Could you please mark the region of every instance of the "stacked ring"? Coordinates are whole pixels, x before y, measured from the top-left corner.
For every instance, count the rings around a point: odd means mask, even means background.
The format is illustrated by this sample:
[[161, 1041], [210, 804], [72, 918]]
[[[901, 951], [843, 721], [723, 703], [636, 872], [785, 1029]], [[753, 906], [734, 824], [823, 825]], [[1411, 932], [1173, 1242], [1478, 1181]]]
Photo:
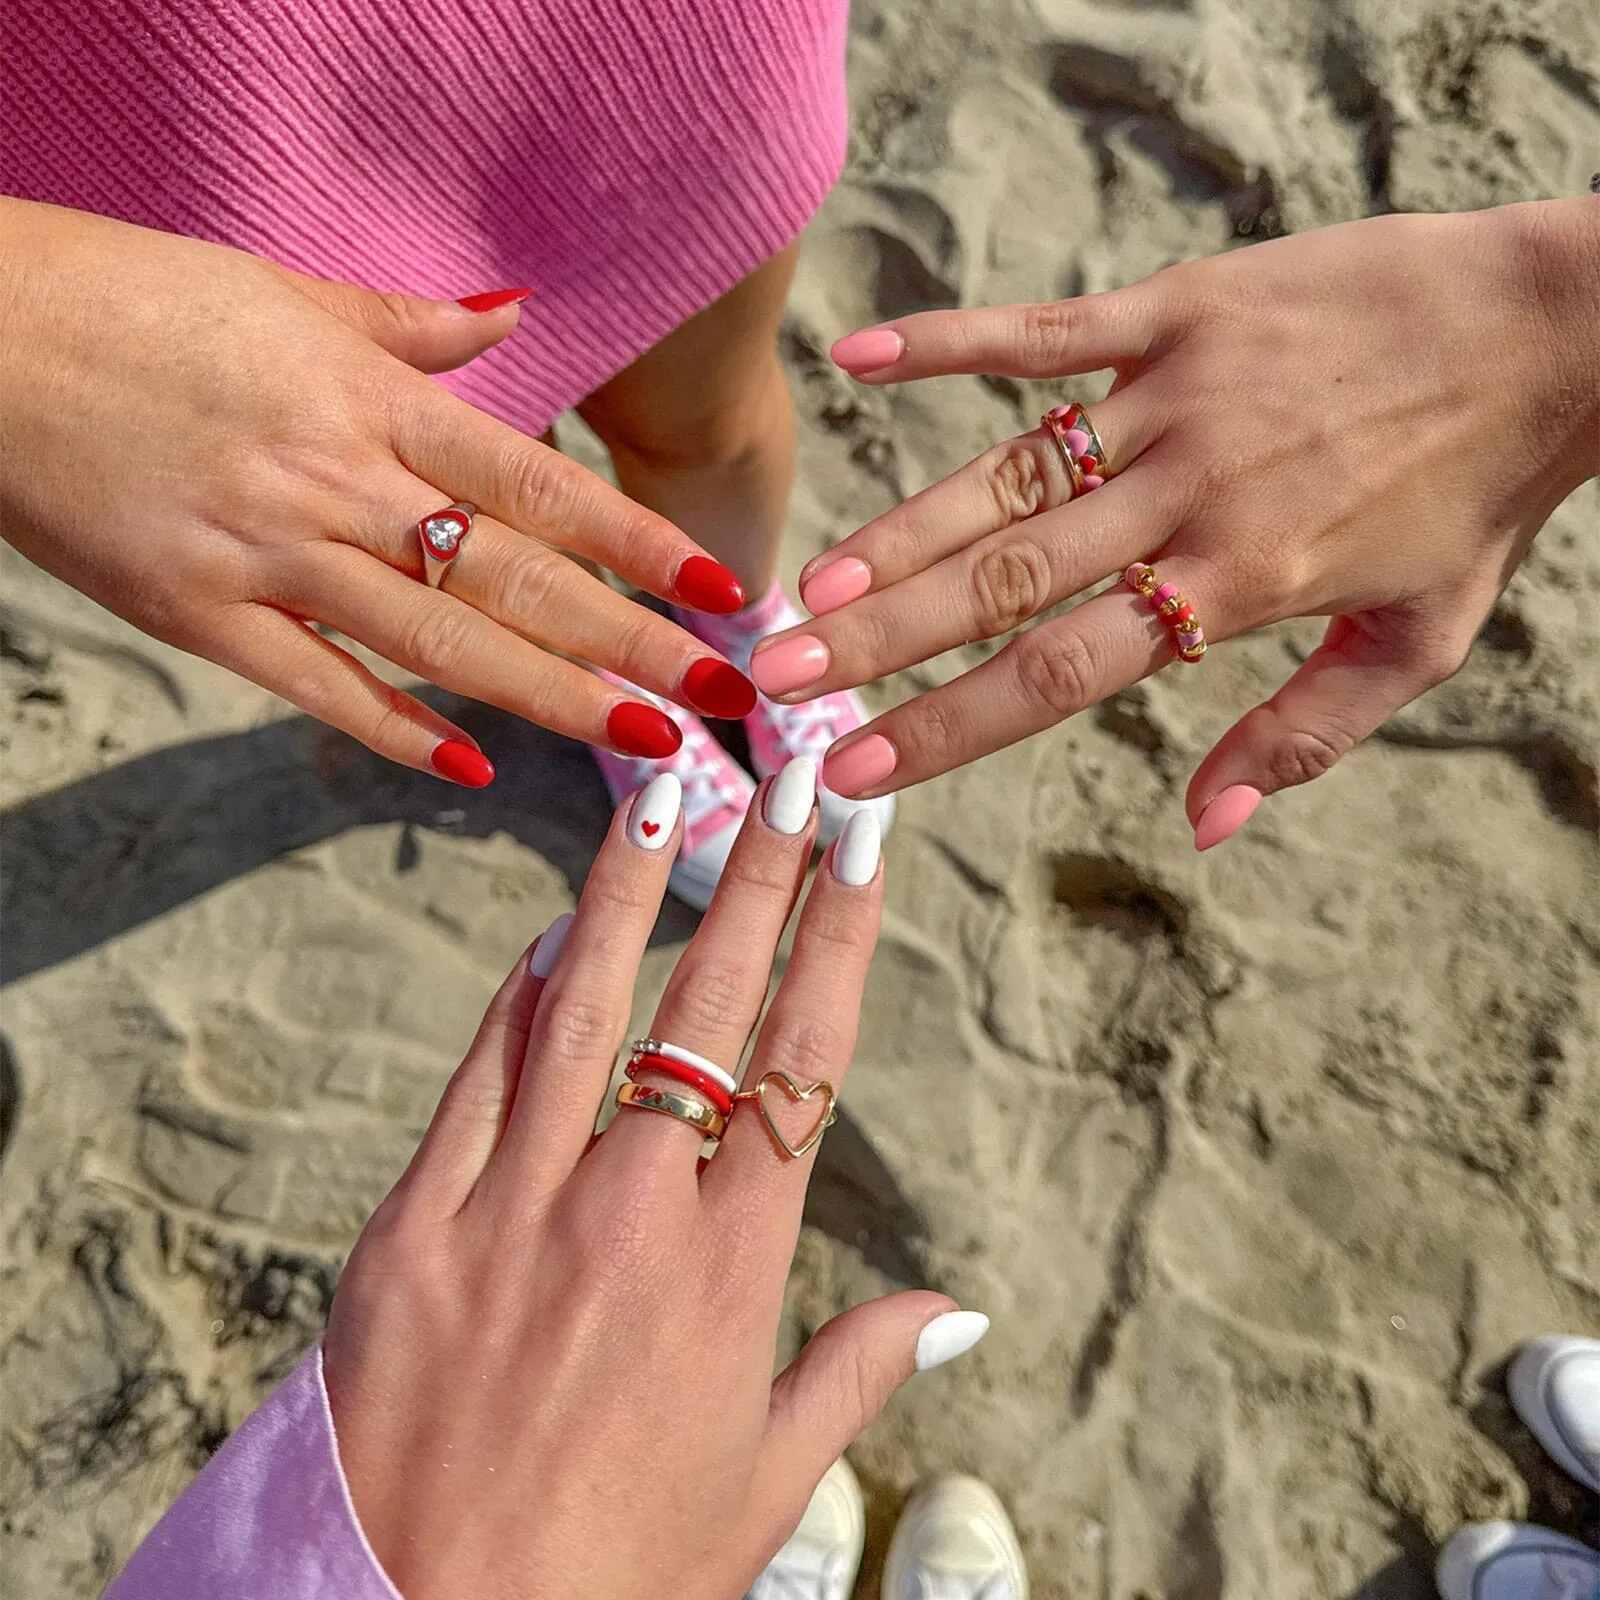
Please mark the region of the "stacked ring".
[[674, 1080], [699, 1093], [725, 1118], [732, 1113], [733, 1097], [719, 1081], [706, 1071], [655, 1052], [644, 1052], [633, 1055], [624, 1071], [630, 1080], [636, 1080], [643, 1072], [653, 1072]]
[[1158, 617], [1171, 629], [1178, 654], [1185, 662], [1198, 663], [1205, 653], [1206, 643], [1204, 632], [1193, 606], [1169, 583], [1162, 583], [1152, 567], [1145, 563], [1135, 563], [1127, 567], [1122, 580], [1137, 593], [1147, 600]]
[[707, 1101], [628, 1081], [619, 1088], [615, 1100], [619, 1108], [632, 1108], [663, 1114], [685, 1123], [699, 1131], [707, 1139], [720, 1140], [726, 1129], [728, 1117]]
[[1076, 403], [1055, 406], [1043, 415], [1040, 423], [1054, 438], [1072, 482], [1074, 497], [1101, 486], [1113, 475], [1104, 446], [1084, 407]]

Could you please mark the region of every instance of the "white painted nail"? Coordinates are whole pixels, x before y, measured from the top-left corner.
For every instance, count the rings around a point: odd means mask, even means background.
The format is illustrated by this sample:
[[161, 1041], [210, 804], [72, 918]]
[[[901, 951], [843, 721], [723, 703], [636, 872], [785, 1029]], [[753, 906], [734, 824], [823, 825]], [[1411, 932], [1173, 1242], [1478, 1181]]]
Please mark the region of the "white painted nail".
[[871, 882], [877, 872], [881, 849], [881, 832], [876, 811], [870, 807], [863, 807], [853, 812], [835, 843], [832, 864], [833, 875], [842, 883], [853, 886], [862, 886]]
[[529, 959], [528, 968], [530, 975], [541, 980], [548, 978], [556, 963], [574, 920], [574, 913], [565, 913], [555, 919], [539, 939]]
[[810, 818], [816, 792], [817, 770], [815, 762], [806, 757], [795, 757], [784, 766], [770, 785], [764, 802], [763, 815], [768, 826], [778, 833], [791, 836], [800, 833]]
[[990, 1326], [990, 1319], [981, 1312], [959, 1310], [939, 1315], [924, 1327], [917, 1340], [915, 1362], [917, 1371], [926, 1371], [941, 1365], [970, 1350], [984, 1337]]
[[648, 850], [660, 849], [672, 836], [681, 807], [683, 786], [674, 774], [667, 772], [658, 775], [636, 794], [630, 812], [626, 834], [632, 843]]

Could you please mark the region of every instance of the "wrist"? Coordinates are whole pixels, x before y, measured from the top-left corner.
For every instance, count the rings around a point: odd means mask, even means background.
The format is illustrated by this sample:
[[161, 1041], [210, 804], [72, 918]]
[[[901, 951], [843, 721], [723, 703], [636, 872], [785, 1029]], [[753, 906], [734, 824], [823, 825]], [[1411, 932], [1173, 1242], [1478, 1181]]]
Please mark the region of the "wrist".
[[1537, 375], [1528, 401], [1538, 412], [1531, 420], [1548, 441], [1561, 496], [1600, 472], [1600, 199], [1585, 196], [1507, 206], [1481, 215], [1500, 235], [1528, 314], [1524, 321], [1532, 335], [1534, 369]]

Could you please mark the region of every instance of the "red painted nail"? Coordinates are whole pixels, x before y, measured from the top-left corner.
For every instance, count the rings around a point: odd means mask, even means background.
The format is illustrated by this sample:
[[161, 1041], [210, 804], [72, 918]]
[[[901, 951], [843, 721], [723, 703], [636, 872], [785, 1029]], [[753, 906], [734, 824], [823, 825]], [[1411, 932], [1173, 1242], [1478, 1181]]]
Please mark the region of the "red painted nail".
[[492, 763], [474, 746], [462, 740], [449, 740], [440, 743], [431, 754], [430, 763], [440, 775], [456, 783], [473, 788], [485, 788], [493, 779], [496, 773]]
[[606, 718], [606, 733], [611, 744], [626, 754], [651, 759], [662, 759], [675, 754], [682, 745], [682, 733], [670, 717], [653, 707], [632, 701], [625, 701], [614, 707]]
[[476, 313], [487, 313], [511, 304], [521, 304], [533, 294], [533, 289], [528, 287], [514, 287], [476, 294], [460, 298], [457, 303], [467, 310]]
[[757, 691], [753, 683], [729, 663], [705, 657], [690, 666], [682, 681], [683, 693], [697, 710], [716, 718], [736, 720], [748, 715], [757, 703]]
[[675, 582], [675, 596], [691, 609], [722, 615], [730, 614], [742, 608], [746, 598], [743, 585], [731, 570], [709, 557], [696, 554], [685, 560], [679, 569]]

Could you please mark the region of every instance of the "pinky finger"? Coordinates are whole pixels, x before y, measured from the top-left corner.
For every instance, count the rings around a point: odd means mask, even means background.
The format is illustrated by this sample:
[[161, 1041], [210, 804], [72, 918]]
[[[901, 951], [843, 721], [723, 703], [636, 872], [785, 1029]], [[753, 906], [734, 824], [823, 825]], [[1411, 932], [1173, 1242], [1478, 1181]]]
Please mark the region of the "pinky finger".
[[1270, 700], [1250, 711], [1225, 734], [1193, 775], [1185, 801], [1199, 851], [1213, 848], [1239, 832], [1266, 795], [1319, 778], [1392, 714], [1454, 673], [1466, 654], [1410, 609], [1394, 609], [1332, 618], [1323, 641]]
[[383, 681], [345, 650], [286, 613], [259, 604], [240, 607], [229, 618], [227, 650], [210, 652], [219, 663], [277, 694], [311, 716], [350, 735], [385, 758], [471, 788], [482, 788], [494, 780], [494, 767], [471, 738], [413, 696]]

